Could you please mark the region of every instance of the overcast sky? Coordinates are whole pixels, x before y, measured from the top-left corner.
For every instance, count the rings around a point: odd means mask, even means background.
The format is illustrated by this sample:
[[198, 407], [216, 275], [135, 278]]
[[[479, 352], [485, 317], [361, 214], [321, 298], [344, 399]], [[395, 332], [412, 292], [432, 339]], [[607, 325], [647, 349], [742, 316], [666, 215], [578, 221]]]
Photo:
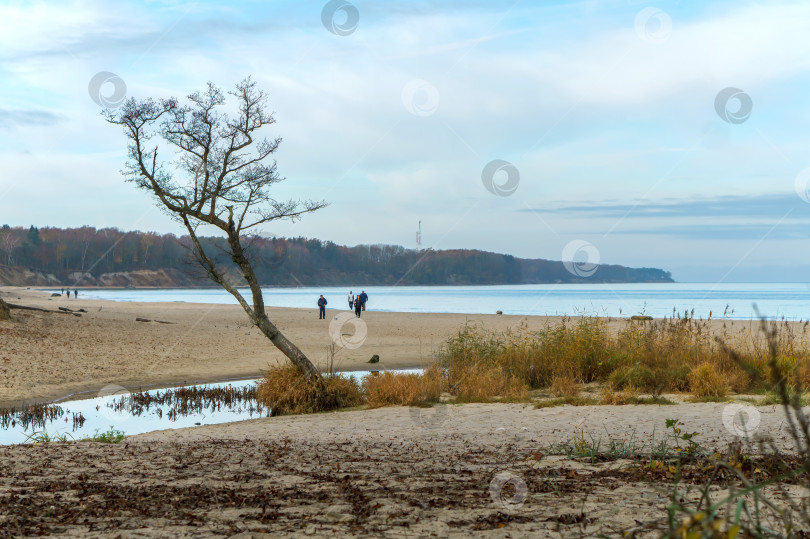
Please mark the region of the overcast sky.
[[[806, 281], [810, 264], [810, 128], [810, 2], [638, 2], [634, 0], [566, 2], [412, 1], [196, 1], [13, 1], [0, 4], [0, 222], [18, 226], [113, 226], [126, 230], [181, 231], [144, 193], [122, 180], [126, 141], [121, 130], [103, 121], [99, 101], [114, 105], [118, 97], [182, 97], [211, 81], [226, 89], [250, 74], [270, 96], [277, 123], [267, 134], [284, 138], [276, 158], [285, 181], [278, 189], [279, 198], [325, 198], [331, 205], [295, 224], [281, 223], [265, 228], [265, 234], [314, 237], [342, 244], [392, 243], [414, 248], [417, 222], [422, 220], [423, 247], [482, 249], [532, 258], [560, 259], [573, 250], [604, 263], [666, 268], [679, 281]], [[105, 83], [95, 92], [92, 81], [101, 72]]]

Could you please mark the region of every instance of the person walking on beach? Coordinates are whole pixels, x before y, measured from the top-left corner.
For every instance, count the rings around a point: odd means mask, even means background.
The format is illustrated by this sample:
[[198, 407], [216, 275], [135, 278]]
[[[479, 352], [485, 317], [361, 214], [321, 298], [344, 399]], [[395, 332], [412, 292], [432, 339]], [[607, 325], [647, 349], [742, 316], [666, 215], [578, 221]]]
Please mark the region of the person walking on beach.
[[317, 303], [319, 308], [319, 319], [325, 319], [325, 306], [327, 305], [327, 301], [322, 294], [320, 297]]
[[352, 291], [350, 291], [348, 296], [349, 310], [352, 310], [354, 307], [354, 296]]
[[354, 303], [354, 308], [356, 317], [359, 318], [361, 317], [361, 313], [362, 303], [360, 298], [360, 294], [355, 298]]
[[361, 301], [361, 306], [363, 311], [367, 310], [366, 309], [366, 303], [368, 300], [368, 295], [363, 291], [362, 290], [360, 295]]
[[76, 289], [74, 289], [74, 298], [77, 299], [78, 299], [78, 290]]
[[70, 299], [71, 292], [69, 288], [67, 291], [67, 299]]

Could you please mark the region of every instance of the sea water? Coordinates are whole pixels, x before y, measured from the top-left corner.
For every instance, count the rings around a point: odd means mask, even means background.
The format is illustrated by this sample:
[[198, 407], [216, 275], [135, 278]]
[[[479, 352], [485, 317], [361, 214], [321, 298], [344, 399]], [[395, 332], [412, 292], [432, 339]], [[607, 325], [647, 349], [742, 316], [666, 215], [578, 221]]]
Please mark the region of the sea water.
[[[492, 314], [499, 310], [505, 314], [522, 315], [574, 315], [589, 314], [615, 317], [638, 315], [662, 317], [688, 311], [698, 318], [716, 318], [747, 319], [756, 318], [755, 304], [763, 315], [790, 320], [810, 319], [810, 283], [642, 283], [638, 284], [569, 284], [470, 286], [373, 286], [264, 288], [266, 305], [273, 307], [317, 308], [316, 301], [322, 293], [328, 301], [328, 309], [348, 309], [349, 290], [357, 294], [364, 290], [369, 296], [368, 311]], [[121, 301], [156, 302], [237, 303], [231, 295], [219, 288], [205, 289], [96, 289], [80, 290], [80, 297]], [[242, 291], [250, 302], [248, 291]]]

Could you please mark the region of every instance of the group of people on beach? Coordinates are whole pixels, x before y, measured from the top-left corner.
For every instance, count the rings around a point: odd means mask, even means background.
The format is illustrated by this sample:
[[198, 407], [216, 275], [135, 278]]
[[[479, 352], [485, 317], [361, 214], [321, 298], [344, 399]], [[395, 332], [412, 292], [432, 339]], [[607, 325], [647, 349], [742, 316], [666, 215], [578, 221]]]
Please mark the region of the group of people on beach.
[[366, 304], [368, 300], [368, 295], [363, 291], [355, 297], [351, 290], [348, 296], [349, 310], [354, 309], [357, 318], [361, 317], [361, 311], [366, 311]]
[[[356, 296], [350, 291], [348, 297], [349, 309], [355, 311], [356, 317], [361, 318], [361, 311], [366, 311], [366, 304], [368, 300], [368, 295], [363, 291]], [[319, 308], [319, 319], [325, 319], [325, 308], [328, 302], [324, 296], [320, 295], [317, 304]]]
[[[73, 292], [76, 299], [78, 298], [78, 290], [74, 288]], [[71, 290], [69, 289], [67, 289], [67, 299], [70, 299], [71, 294]], [[63, 287], [61, 290], [62, 294], [65, 294], [65, 290]]]

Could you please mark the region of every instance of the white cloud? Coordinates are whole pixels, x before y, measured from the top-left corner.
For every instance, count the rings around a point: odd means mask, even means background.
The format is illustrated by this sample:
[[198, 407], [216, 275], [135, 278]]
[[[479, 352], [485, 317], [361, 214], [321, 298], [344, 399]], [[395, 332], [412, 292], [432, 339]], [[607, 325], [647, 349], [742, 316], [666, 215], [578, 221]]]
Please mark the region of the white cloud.
[[[810, 67], [810, 5], [795, 3], [706, 7], [703, 16], [672, 6], [673, 34], [658, 46], [641, 40], [634, 32], [633, 15], [642, 5], [608, 13], [597, 3], [520, 7], [505, 16], [506, 7], [485, 2], [446, 9], [439, 3], [364, 6], [358, 31], [347, 37], [334, 36], [320, 27], [318, 4], [253, 4], [244, 11], [232, 4], [169, 2], [111, 4], [79, 0], [65, 3], [19, 2], [0, 6], [0, 71], [6, 108], [43, 110], [65, 119], [60, 124], [0, 130], [1, 161], [16, 175], [50, 183], [56, 176], [73, 189], [52, 186], [62, 199], [82, 190], [113, 198], [133, 189], [119, 178], [126, 142], [116, 128], [105, 124], [87, 93], [88, 79], [104, 69], [124, 78], [130, 96], [184, 95], [211, 80], [227, 87], [251, 72], [269, 92], [279, 123], [271, 134], [285, 138], [278, 156], [281, 173], [291, 179], [279, 192], [292, 197], [302, 185], [313, 199], [328, 193], [334, 207], [292, 228], [340, 242], [382, 242], [411, 237], [401, 229], [420, 214], [438, 237], [447, 233], [443, 246], [463, 246], [554, 257], [560, 242], [536, 216], [514, 216], [521, 204], [560, 200], [656, 197], [679, 195], [781, 191], [778, 181], [806, 167], [804, 123], [810, 116], [808, 101], [795, 91]], [[480, 183], [481, 167], [495, 158], [511, 161], [520, 169], [522, 182], [514, 198], [493, 199]], [[747, 90], [755, 102], [752, 118], [741, 126], [726, 125], [714, 114], [713, 101], [718, 90], [731, 85]], [[402, 88], [412, 79], [423, 79], [435, 86], [441, 98], [435, 113], [424, 118], [410, 114], [401, 101]], [[636, 262], [639, 244], [654, 260], [665, 260], [674, 245], [644, 237], [632, 246], [617, 241], [608, 252], [619, 263], [623, 254]], [[376, 219], [373, 230], [360, 230], [349, 220], [339, 219], [358, 199], [371, 206]], [[33, 202], [22, 211], [32, 222], [70, 221], [60, 204], [42, 211]], [[558, 220], [550, 224], [561, 232], [608, 226], [598, 221], [580, 223]], [[82, 218], [107, 222], [114, 219], [102, 204], [96, 212], [85, 199]], [[469, 206], [480, 203], [481, 216], [456, 224]], [[528, 249], [516, 228], [540, 239]], [[32, 151], [34, 160], [15, 158], [20, 151]], [[121, 185], [104, 191], [109, 177]], [[33, 194], [13, 188], [23, 200]]]

